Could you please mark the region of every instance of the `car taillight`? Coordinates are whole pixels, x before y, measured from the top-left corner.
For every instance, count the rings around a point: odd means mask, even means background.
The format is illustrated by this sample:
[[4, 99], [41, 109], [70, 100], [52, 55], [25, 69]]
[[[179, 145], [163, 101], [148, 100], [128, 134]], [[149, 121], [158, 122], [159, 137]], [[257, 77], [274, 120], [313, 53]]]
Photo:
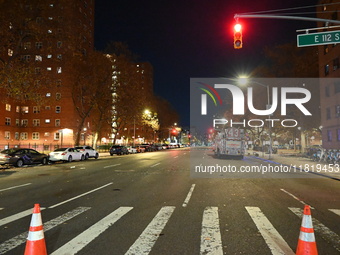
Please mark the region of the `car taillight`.
[[64, 152], [60, 155], [66, 155], [67, 153], [68, 152]]

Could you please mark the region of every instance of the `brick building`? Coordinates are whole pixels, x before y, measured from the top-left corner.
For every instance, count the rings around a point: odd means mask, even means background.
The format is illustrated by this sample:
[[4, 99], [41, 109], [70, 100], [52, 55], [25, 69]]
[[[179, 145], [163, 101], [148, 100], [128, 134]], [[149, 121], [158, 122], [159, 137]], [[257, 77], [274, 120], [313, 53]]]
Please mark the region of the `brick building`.
[[[19, 45], [20, 60], [26, 63], [36, 76], [34, 83], [38, 84], [44, 82], [44, 88], [39, 92], [42, 99], [40, 103], [30, 100], [24, 102], [8, 97], [0, 103], [0, 149], [16, 146], [30, 146], [42, 151], [52, 150], [58, 146], [65, 145], [72, 145], [74, 141], [74, 134], [79, 120], [76, 113], [72, 95], [72, 70], [68, 65], [70, 59], [89, 52], [93, 50], [94, 34], [94, 0], [54, 0], [50, 1], [40, 1], [39, 9], [44, 10], [38, 13], [35, 6], [19, 5], [24, 9], [25, 17], [16, 17], [23, 20], [30, 20], [37, 29], [41, 28], [47, 35], [39, 39], [31, 37], [25, 37]], [[91, 132], [90, 122], [86, 122], [86, 126], [83, 131], [82, 142], [87, 143]], [[15, 49], [8, 49], [8, 52], [0, 52], [10, 58]], [[21, 0], [13, 0], [19, 2]]]
[[[340, 46], [337, 44], [327, 44], [318, 46], [319, 58], [319, 67], [320, 87], [321, 120], [322, 130], [322, 135], [323, 147], [329, 149], [340, 149], [340, 71]], [[332, 0], [320, 1], [321, 6], [318, 6], [317, 10], [318, 14], [316, 17], [326, 19], [339, 20], [339, 14], [340, 4], [333, 5], [330, 3], [337, 2]], [[334, 26], [334, 24], [326, 24], [318, 21], [318, 27]], [[339, 30], [339, 28], [326, 29], [324, 31]]]

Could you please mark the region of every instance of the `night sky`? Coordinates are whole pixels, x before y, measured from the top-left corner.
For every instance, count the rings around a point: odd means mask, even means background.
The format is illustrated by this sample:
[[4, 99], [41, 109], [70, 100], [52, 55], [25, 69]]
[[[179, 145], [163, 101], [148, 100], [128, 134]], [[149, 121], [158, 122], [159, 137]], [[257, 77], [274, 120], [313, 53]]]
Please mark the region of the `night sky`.
[[[140, 56], [139, 61], [149, 61], [154, 67], [154, 93], [170, 101], [181, 116], [181, 125], [189, 126], [190, 78], [207, 77], [236, 77], [240, 74], [249, 73], [257, 66], [264, 62], [263, 53], [264, 46], [270, 46], [290, 42], [296, 42], [296, 29], [316, 27], [315, 22], [307, 22], [272, 19], [240, 19], [243, 26], [243, 49], [237, 51], [233, 47], [233, 36], [234, 14], [314, 5], [318, 4], [316, 0], [289, 0], [281, 1], [263, 0], [259, 1], [249, 0], [173, 0], [169, 1], [149, 0], [116, 0], [112, 1], [100, 0], [95, 0], [95, 46], [97, 50], [103, 50], [109, 41], [121, 41], [127, 43], [132, 52]], [[293, 12], [308, 11], [315, 11], [315, 7], [303, 10], [297, 10]]]

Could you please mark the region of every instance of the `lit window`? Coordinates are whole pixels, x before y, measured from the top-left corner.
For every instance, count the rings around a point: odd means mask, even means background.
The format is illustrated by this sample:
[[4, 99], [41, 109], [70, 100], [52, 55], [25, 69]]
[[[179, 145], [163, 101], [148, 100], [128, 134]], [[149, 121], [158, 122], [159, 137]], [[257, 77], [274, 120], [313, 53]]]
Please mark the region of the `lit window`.
[[51, 93], [46, 93], [46, 97], [51, 97]]
[[24, 113], [29, 113], [29, 107], [27, 106], [22, 106], [21, 108], [21, 112]]
[[49, 59], [53, 58], [52, 57], [52, 54], [48, 54], [47, 57]]
[[32, 139], [35, 140], [39, 140], [40, 134], [39, 136], [39, 132], [33, 132], [32, 135]]
[[62, 68], [61, 67], [57, 67], [57, 72], [58, 74], [62, 73]]
[[19, 140], [19, 132], [15, 132], [15, 140]]
[[11, 105], [10, 104], [6, 104], [6, 111], [11, 111]]
[[44, 135], [46, 137], [50, 136], [50, 133], [49, 132], [45, 132]]
[[49, 33], [47, 34], [52, 34], [52, 30], [50, 29], [49, 28], [47, 32]]
[[35, 61], [41, 62], [42, 60], [42, 56], [40, 55], [36, 55], [35, 57]]
[[11, 124], [11, 119], [7, 117], [5, 119], [5, 124], [6, 126], [10, 126]]
[[49, 20], [53, 20], [53, 17], [48, 17]]
[[49, 124], [50, 123], [50, 119], [45, 119], [45, 123]]
[[8, 56], [13, 56], [13, 50], [9, 49], [8, 50]]
[[21, 126], [26, 127], [27, 127], [28, 124], [28, 120], [26, 119], [22, 119], [21, 122]]
[[47, 71], [51, 71], [53, 69], [51, 67], [47, 67]]
[[5, 131], [4, 139], [5, 138], [7, 140], [11, 139], [10, 138], [10, 132], [9, 131]]

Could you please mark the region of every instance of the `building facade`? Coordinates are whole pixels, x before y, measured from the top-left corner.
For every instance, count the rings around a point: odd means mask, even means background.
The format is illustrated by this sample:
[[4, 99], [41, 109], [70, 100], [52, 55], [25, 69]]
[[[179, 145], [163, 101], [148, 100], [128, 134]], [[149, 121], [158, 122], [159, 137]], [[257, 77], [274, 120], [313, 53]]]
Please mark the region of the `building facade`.
[[[19, 146], [29, 146], [42, 151], [48, 151], [64, 145], [72, 145], [74, 141], [74, 133], [79, 122], [72, 97], [72, 69], [69, 65], [70, 60], [94, 50], [94, 0], [69, 1], [65, 0], [54, 0], [50, 1], [39, 1], [39, 8], [43, 11], [36, 13], [37, 6], [25, 5], [18, 5], [26, 9], [24, 17], [15, 17], [22, 20], [29, 20], [36, 30], [42, 30], [45, 35], [38, 38], [26, 36], [21, 42], [18, 49], [10, 49], [6, 52], [0, 52], [9, 58], [19, 50], [21, 64], [24, 63], [32, 74], [33, 80], [29, 86], [42, 85], [39, 94], [42, 100], [17, 100], [12, 96], [5, 98], [0, 104], [0, 148]], [[88, 143], [87, 138], [92, 129], [88, 121], [82, 135], [83, 142]], [[19, 2], [21, 0], [13, 0]]]
[[[327, 149], [340, 149], [340, 74], [340, 44], [327, 44], [318, 46], [319, 58], [319, 67], [320, 87], [321, 120], [322, 142], [323, 147]], [[339, 20], [339, 14], [340, 4], [333, 5], [330, 3], [337, 2], [332, 0], [320, 1], [320, 6], [317, 7], [318, 18], [335, 20]], [[318, 27], [334, 26], [336, 24], [333, 24], [318, 22]], [[340, 30], [337, 28], [328, 28], [323, 30], [325, 31]]]

